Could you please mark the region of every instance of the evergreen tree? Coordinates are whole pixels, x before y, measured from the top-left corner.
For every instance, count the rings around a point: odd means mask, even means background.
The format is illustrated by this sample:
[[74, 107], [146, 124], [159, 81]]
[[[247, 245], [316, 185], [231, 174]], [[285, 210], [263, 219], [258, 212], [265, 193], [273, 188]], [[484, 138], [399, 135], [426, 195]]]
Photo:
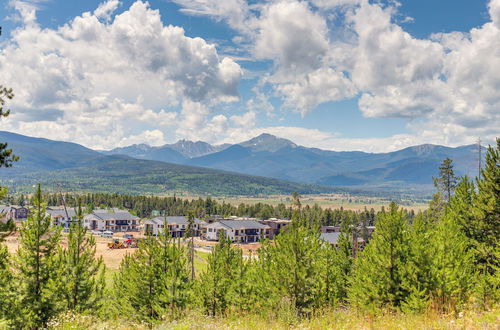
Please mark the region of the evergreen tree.
[[230, 239], [221, 231], [219, 234], [219, 242], [208, 257], [208, 265], [206, 271], [201, 274], [199, 282], [199, 293], [202, 305], [208, 315], [214, 316], [226, 313], [228, 306], [230, 306], [233, 296], [233, 291], [236, 285], [237, 273], [237, 265], [238, 251], [232, 247]]
[[189, 240], [188, 244], [189, 246], [189, 260], [191, 272], [191, 280], [194, 281], [195, 277], [195, 270], [194, 263], [195, 253], [194, 249], [195, 223], [195, 215], [193, 210], [189, 210], [188, 213], [188, 225], [186, 233], [187, 233], [187, 237]]
[[[428, 285], [430, 290], [430, 296], [433, 301], [435, 309], [443, 312], [451, 310], [457, 312], [459, 308], [467, 299], [475, 279], [475, 275], [473, 269], [473, 255], [468, 248], [468, 239], [463, 233], [452, 215], [448, 214], [432, 229], [430, 239], [427, 243], [431, 248], [430, 253], [427, 257], [430, 262], [431, 267], [427, 275], [431, 281], [430, 285], [426, 283], [424, 276], [419, 279], [419, 283], [424, 283]], [[427, 271], [424, 263], [415, 264], [420, 272]]]
[[45, 326], [48, 320], [60, 310], [59, 302], [57, 298], [57, 283], [64, 279], [58, 278], [59, 272], [57, 258], [58, 247], [60, 240], [60, 230], [53, 226], [50, 216], [46, 215], [45, 206], [42, 200], [41, 188], [39, 184], [34, 195], [34, 206], [30, 211], [28, 218], [23, 224], [20, 230], [20, 246], [18, 250], [15, 265], [15, 279], [17, 303], [16, 317], [15, 321], [18, 326], [24, 328], [40, 328]]
[[349, 280], [351, 273], [353, 263], [352, 244], [351, 236], [349, 232], [348, 228], [343, 228], [339, 236], [337, 248], [335, 251], [334, 267], [338, 270], [335, 282], [336, 299], [339, 301], [345, 301], [347, 297], [347, 292], [349, 285]]
[[161, 234], [158, 239], [151, 236], [139, 244], [139, 248], [133, 255], [125, 257], [114, 280], [115, 302], [118, 311], [134, 318], [152, 323], [170, 314], [178, 313], [186, 306], [190, 299], [190, 284], [186, 260], [186, 251], [179, 243], [175, 244], [167, 234]]
[[438, 220], [436, 219], [431, 219], [422, 213], [418, 213], [408, 230], [410, 248], [408, 261], [406, 269], [407, 270], [406, 279], [403, 285], [408, 292], [408, 295], [402, 305], [402, 309], [406, 311], [417, 312], [423, 311], [428, 306], [430, 293], [434, 286], [434, 281], [431, 275], [433, 252], [431, 243], [433, 239], [432, 232], [432, 228]]
[[[7, 143], [0, 143], [0, 167], [11, 167], [13, 162], [18, 161], [19, 157], [13, 154], [12, 149], [8, 149]], [[10, 109], [3, 109], [7, 98], [9, 100], [13, 98], [14, 96], [12, 89], [8, 88], [4, 86], [0, 85], [0, 117], [7, 117], [10, 113]]]
[[276, 285], [280, 295], [289, 299], [299, 315], [307, 314], [311, 312], [316, 308], [320, 306], [321, 301], [324, 278], [324, 266], [320, 261], [324, 255], [324, 243], [319, 237], [319, 231], [315, 228], [310, 227], [307, 220], [301, 219], [296, 211], [294, 218], [291, 224], [287, 226], [287, 230], [278, 235], [273, 245], [267, 245], [268, 251], [263, 252], [269, 255], [270, 266], [269, 270], [270, 274], [273, 279], [272, 283]]
[[0, 236], [0, 320], [9, 318], [12, 311], [12, 304], [14, 300], [15, 296], [13, 284], [13, 275], [11, 271], [11, 262], [9, 253], [7, 247], [1, 243], [2, 236]]
[[77, 218], [77, 222], [71, 224], [68, 236], [68, 248], [62, 251], [62, 271], [61, 273], [62, 295], [65, 301], [67, 309], [82, 312], [98, 308], [101, 300], [104, 288], [104, 268], [102, 256], [98, 259], [96, 257], [96, 245], [94, 237], [86, 235], [86, 229], [83, 225], [83, 213], [80, 201], [78, 201], [78, 208], [76, 214]]
[[485, 167], [481, 171], [481, 177], [477, 182], [478, 193], [475, 201], [474, 216], [477, 220], [473, 230], [471, 230], [473, 239], [476, 245], [477, 257], [477, 263], [485, 267], [487, 273], [493, 275], [500, 266], [499, 259], [500, 254], [499, 250], [500, 228], [500, 139], [497, 139], [497, 144], [496, 148], [489, 146], [487, 154]]
[[349, 299], [353, 305], [365, 309], [392, 308], [399, 309], [409, 294], [407, 282], [408, 277], [407, 264], [410, 254], [409, 248], [410, 244], [408, 231], [407, 216], [403, 210], [398, 210], [396, 203], [391, 203], [389, 210], [382, 213], [377, 222], [377, 227], [372, 239], [356, 260], [353, 269], [353, 273], [349, 290]]
[[457, 179], [454, 173], [453, 166], [453, 161], [449, 158], [445, 158], [439, 167], [439, 174], [437, 178], [433, 178], [435, 186], [438, 190], [444, 194], [447, 203], [449, 203], [452, 195], [457, 183]]

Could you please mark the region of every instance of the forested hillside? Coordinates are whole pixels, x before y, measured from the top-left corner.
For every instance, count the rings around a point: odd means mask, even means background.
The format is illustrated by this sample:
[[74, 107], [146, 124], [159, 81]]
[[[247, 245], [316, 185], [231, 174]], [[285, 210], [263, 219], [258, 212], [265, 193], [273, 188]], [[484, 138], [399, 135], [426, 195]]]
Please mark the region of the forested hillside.
[[2, 170], [3, 176], [2, 184], [9, 186], [13, 192], [27, 192], [32, 190], [32, 184], [41, 183], [50, 190], [54, 189], [54, 184], [59, 184], [64, 191], [92, 191], [140, 194], [161, 194], [178, 192], [202, 195], [247, 195], [272, 194], [289, 194], [295, 190], [304, 194], [333, 192], [335, 188], [315, 185], [295, 183], [269, 178], [253, 176], [195, 167], [171, 164], [162, 162], [110, 156], [111, 157], [88, 166], [63, 169], [55, 171], [35, 171], [26, 173], [21, 176], [9, 176], [9, 169]]

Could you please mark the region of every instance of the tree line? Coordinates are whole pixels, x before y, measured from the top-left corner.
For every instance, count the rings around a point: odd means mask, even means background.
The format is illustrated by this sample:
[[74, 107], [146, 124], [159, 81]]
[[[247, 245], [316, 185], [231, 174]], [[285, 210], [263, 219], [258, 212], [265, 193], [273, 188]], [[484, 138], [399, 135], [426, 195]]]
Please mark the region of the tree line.
[[[187, 216], [189, 212], [193, 212], [194, 216], [201, 219], [216, 216], [226, 217], [231, 216], [237, 216], [267, 219], [272, 218], [280, 218], [291, 219], [293, 215], [295, 206], [293, 202], [289, 204], [281, 203], [274, 205], [259, 202], [254, 204], [241, 203], [237, 206], [224, 201], [220, 202], [210, 197], [189, 200], [177, 197], [144, 196], [100, 193], [88, 193], [84, 194], [72, 193], [64, 193], [64, 198], [66, 205], [73, 208], [77, 206], [79, 200], [88, 211], [98, 208], [115, 208], [126, 209], [142, 218], [152, 217], [157, 214], [172, 216]], [[339, 226], [346, 222], [355, 225], [373, 226], [376, 220], [378, 212], [373, 208], [360, 211], [346, 210], [341, 207], [337, 209], [323, 208], [316, 204], [312, 206], [306, 205], [301, 207], [301, 215], [317, 225], [332, 225]], [[25, 195], [17, 196], [6, 196], [3, 201], [8, 204], [23, 205], [33, 205], [33, 197]], [[60, 193], [48, 193], [43, 195], [49, 206], [57, 206], [62, 204]], [[414, 211], [410, 210], [409, 214], [410, 218], [415, 215]]]
[[246, 258], [224, 235], [208, 258], [207, 269], [193, 277], [188, 246], [165, 235], [146, 238], [135, 253], [124, 258], [109, 288], [104, 285], [104, 264], [95, 255], [95, 242], [82, 225], [82, 201], [77, 201], [78, 221], [71, 226], [65, 248], [61, 244], [60, 229], [54, 227], [46, 213], [40, 186], [34, 195], [32, 212], [19, 230], [20, 246], [16, 255], [10, 255], [4, 245], [0, 246], [0, 315], [13, 328], [44, 328], [58, 314], [69, 310], [81, 313], [97, 313], [102, 316], [146, 322], [152, 325], [164, 319], [180, 317], [190, 309], [200, 310], [211, 316], [246, 313], [310, 316], [320, 311], [346, 306], [372, 313], [385, 311], [402, 312], [422, 312], [430, 309], [445, 313], [457, 313], [468, 308], [489, 308], [499, 302], [499, 269], [500, 184], [500, 139], [497, 145], [488, 149], [486, 164], [479, 179], [455, 178], [451, 161], [444, 161], [435, 185], [439, 188], [427, 211], [412, 215], [394, 203], [377, 215], [375, 233], [364, 250], [354, 256], [349, 231], [353, 227], [344, 223], [338, 244], [334, 247], [321, 240], [317, 224], [309, 219], [296, 195], [291, 224], [271, 242], [264, 241], [256, 257]]

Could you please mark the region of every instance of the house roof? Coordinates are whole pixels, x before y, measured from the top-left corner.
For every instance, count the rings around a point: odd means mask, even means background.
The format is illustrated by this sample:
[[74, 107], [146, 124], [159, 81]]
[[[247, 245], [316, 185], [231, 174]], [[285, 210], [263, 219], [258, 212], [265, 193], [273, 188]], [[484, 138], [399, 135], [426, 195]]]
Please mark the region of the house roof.
[[11, 206], [0, 205], [0, 214], [7, 213], [11, 211]]
[[125, 210], [116, 210], [118, 209], [109, 210], [97, 209], [92, 212], [92, 213], [84, 217], [97, 218], [101, 220], [139, 220], [140, 218], [136, 216], [132, 215], [132, 214]]
[[[149, 219], [144, 222], [150, 222], [150, 221], [157, 225], [162, 224], [163, 224], [165, 220], [166, 220], [168, 224], [184, 225], [188, 225], [188, 218], [184, 216], [167, 216], [166, 218], [164, 217], [157, 217], [150, 219]], [[204, 222], [199, 219], [195, 218], [194, 221], [197, 225]]]
[[[47, 209], [46, 212], [54, 218], [57, 217], [66, 217], [66, 213], [64, 209], [59, 209], [59, 208], [57, 209]], [[77, 215], [76, 214], [75, 210], [71, 208], [67, 208], [67, 212], [69, 217], [73, 217]]]
[[[264, 225], [254, 220], [222, 220], [218, 222], [221, 226], [222, 225], [231, 229], [269, 229], [270, 227], [266, 225]], [[211, 225], [214, 225], [218, 223], [215, 223]]]
[[338, 240], [341, 233], [337, 232], [333, 232], [329, 233], [321, 233], [320, 238], [324, 240], [330, 244], [335, 245], [338, 243]]

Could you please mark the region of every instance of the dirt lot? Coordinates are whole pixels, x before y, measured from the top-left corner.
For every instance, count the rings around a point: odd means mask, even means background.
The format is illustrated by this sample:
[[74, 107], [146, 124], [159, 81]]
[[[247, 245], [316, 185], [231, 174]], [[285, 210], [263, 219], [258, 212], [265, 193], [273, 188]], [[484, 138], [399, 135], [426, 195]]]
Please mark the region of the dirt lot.
[[[96, 243], [96, 256], [102, 256], [107, 268], [111, 270], [118, 270], [121, 261], [125, 255], [134, 253], [136, 249], [132, 248], [118, 249], [109, 249], [107, 244], [117, 238], [120, 239], [126, 233], [116, 233], [113, 239], [94, 236]], [[207, 248], [207, 246], [215, 246], [217, 242], [208, 241], [197, 239], [195, 239], [195, 245], [200, 253], [199, 254], [203, 255], [211, 252], [211, 248]], [[10, 253], [15, 254], [19, 245], [18, 237], [19, 233], [14, 233], [13, 235], [6, 238], [5, 243]], [[246, 255], [255, 254], [260, 246], [260, 243], [252, 243], [250, 244], [236, 244], [233, 246], [243, 249], [243, 253]], [[67, 246], [66, 236], [63, 234], [61, 243], [63, 246]], [[136, 237], [142, 237], [136, 233], [135, 233], [131, 233]]]
[[[115, 270], [119, 268], [120, 263], [124, 256], [127, 254], [133, 253], [136, 249], [132, 248], [122, 249], [109, 249], [106, 244], [110, 242], [114, 239], [109, 238], [105, 238], [94, 236], [96, 240], [96, 253], [97, 257], [102, 256], [107, 268]], [[14, 235], [7, 237], [4, 243], [7, 247], [11, 253], [15, 254], [17, 249], [19, 245], [18, 237], [18, 233], [15, 233]], [[67, 245], [66, 237], [63, 235], [61, 243], [63, 246]], [[123, 236], [123, 234], [116, 234], [118, 239], [118, 235]]]

